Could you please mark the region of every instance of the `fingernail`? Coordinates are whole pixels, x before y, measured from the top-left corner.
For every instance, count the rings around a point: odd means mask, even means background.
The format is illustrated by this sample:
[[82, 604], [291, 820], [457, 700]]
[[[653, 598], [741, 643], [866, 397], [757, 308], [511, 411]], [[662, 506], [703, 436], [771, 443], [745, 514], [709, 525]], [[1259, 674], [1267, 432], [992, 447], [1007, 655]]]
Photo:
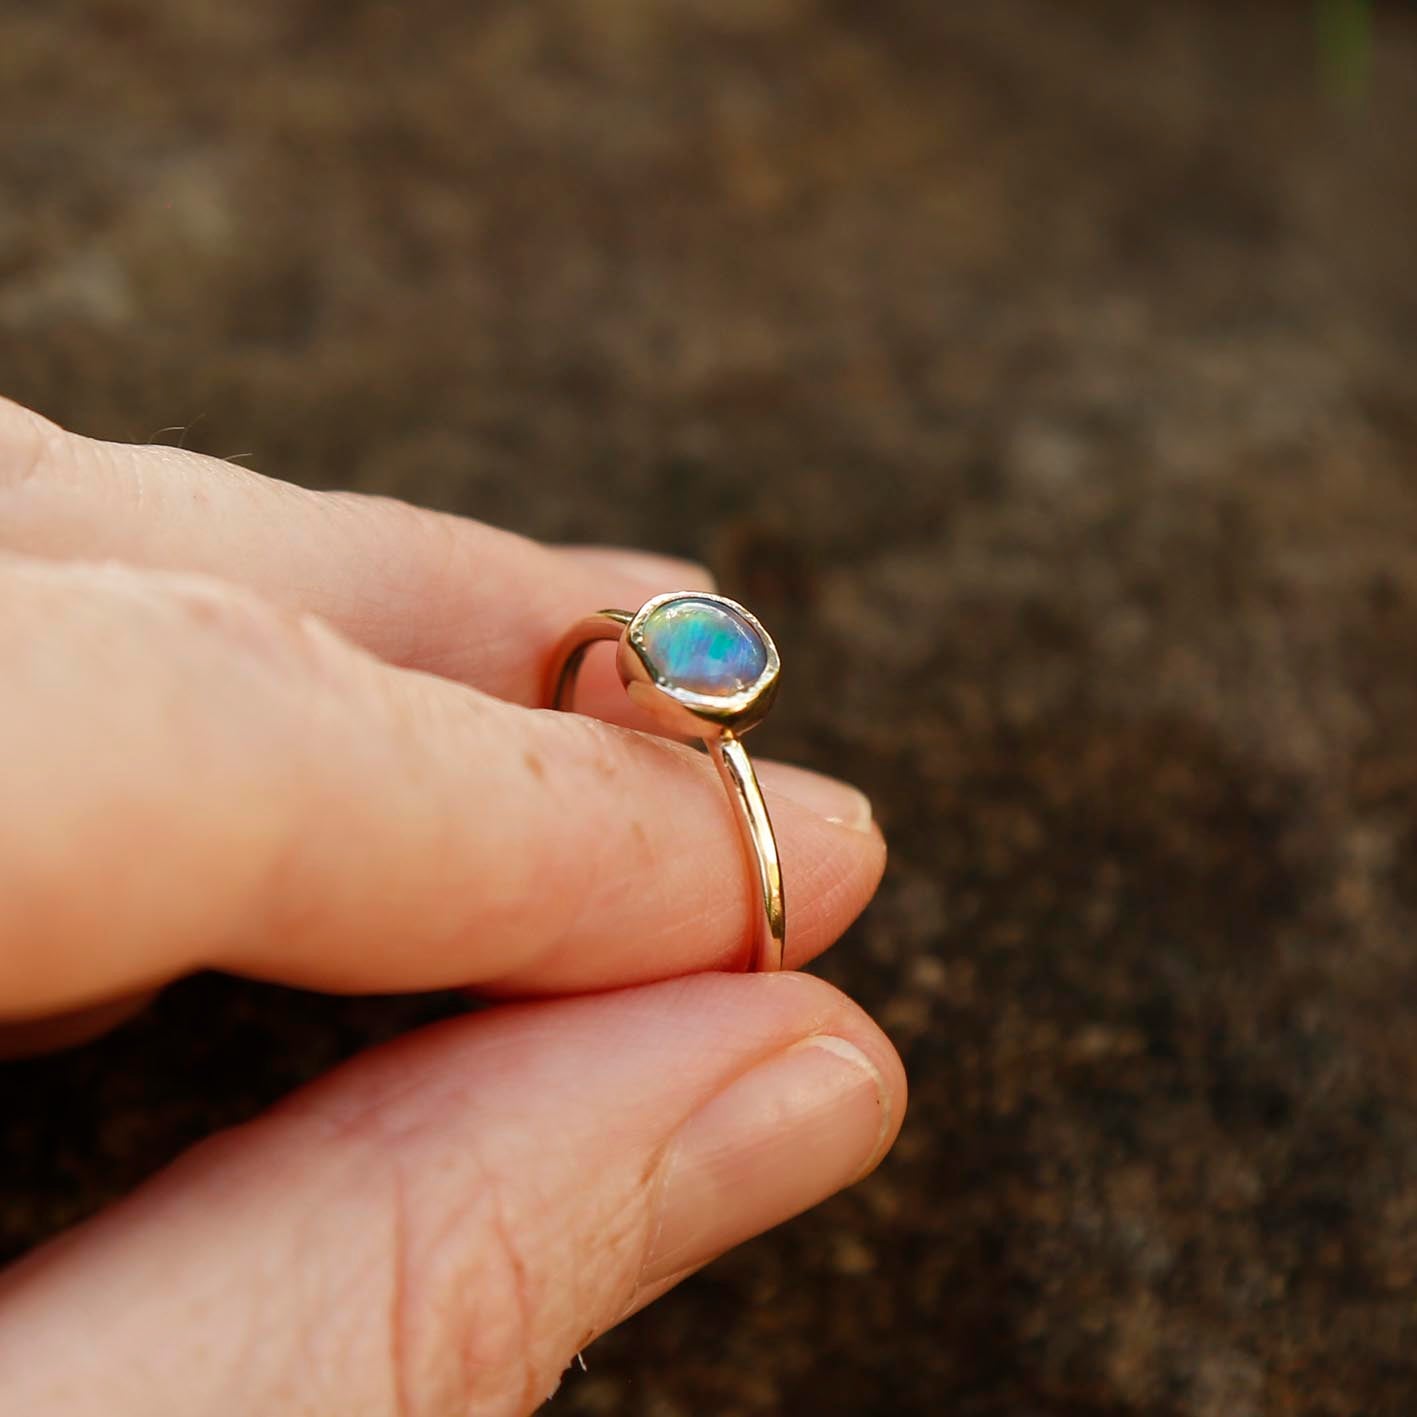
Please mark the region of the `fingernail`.
[[645, 584], [647, 590], [657, 592], [688, 589], [713, 589], [716, 581], [708, 568], [690, 560], [616, 547], [588, 546], [571, 546], [562, 548], [567, 553], [591, 565]]
[[876, 1158], [889, 1127], [889, 1099], [880, 1074], [858, 1047], [836, 1036], [816, 1036], [764, 1061], [713, 1098], [683, 1127], [664, 1162], [657, 1233], [639, 1283], [641, 1287], [699, 1264], [814, 1205], [859, 1178]]
[[792, 801], [832, 821], [862, 832], [869, 831], [874, 818], [869, 798], [857, 788], [840, 780], [802, 768], [782, 763], [765, 763], [759, 767], [759, 776], [764, 785]]

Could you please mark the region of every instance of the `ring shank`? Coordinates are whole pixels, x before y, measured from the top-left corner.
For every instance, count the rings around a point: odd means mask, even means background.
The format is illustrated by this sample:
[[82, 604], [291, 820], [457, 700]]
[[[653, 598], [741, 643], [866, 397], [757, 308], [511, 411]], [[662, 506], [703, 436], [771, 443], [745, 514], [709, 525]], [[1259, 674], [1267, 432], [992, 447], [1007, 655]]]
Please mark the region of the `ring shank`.
[[576, 681], [587, 652], [597, 642], [619, 639], [625, 627], [633, 617], [630, 612], [612, 609], [599, 611], [576, 623], [561, 639], [551, 659], [546, 684], [546, 702], [553, 709], [568, 710], [572, 707]]
[[[756, 911], [746, 968], [760, 972], [774, 972], [782, 969], [785, 937], [785, 905], [780, 858], [770, 817], [752, 763], [738, 735], [727, 729], [712, 728], [702, 739], [725, 786], [761, 908]], [[577, 622], [560, 641], [548, 664], [545, 701], [553, 709], [568, 710], [573, 706], [576, 683], [587, 653], [598, 641], [619, 640], [634, 616], [629, 611], [602, 610]]]
[[706, 742], [733, 807], [750, 869], [755, 875], [763, 910], [757, 913], [749, 968], [761, 972], [776, 972], [782, 968], [785, 936], [785, 905], [781, 868], [775, 835], [757, 777], [741, 740], [729, 730]]

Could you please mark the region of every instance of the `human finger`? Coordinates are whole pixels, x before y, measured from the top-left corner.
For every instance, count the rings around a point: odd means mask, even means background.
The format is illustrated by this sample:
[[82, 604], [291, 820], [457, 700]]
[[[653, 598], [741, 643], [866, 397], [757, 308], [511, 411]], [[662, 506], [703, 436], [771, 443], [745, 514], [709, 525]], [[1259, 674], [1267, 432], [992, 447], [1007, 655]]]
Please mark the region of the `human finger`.
[[846, 998], [809, 976], [701, 976], [605, 995], [513, 1006], [434, 1027], [352, 1062], [255, 1122], [200, 1146], [117, 1208], [38, 1252], [0, 1279], [0, 1390], [29, 1417], [153, 1417], [300, 1412], [511, 1417], [530, 1412], [551, 1393], [573, 1355], [668, 1282], [864, 1176], [888, 1149], [900, 1125], [906, 1090], [900, 1063], [883, 1034]]
[[[0, 823], [0, 1018], [28, 1018], [135, 993], [204, 966], [344, 993], [473, 985], [498, 994], [604, 988], [741, 963], [749, 940], [754, 903], [733, 815], [710, 762], [689, 748], [577, 715], [525, 710], [443, 679], [393, 668], [354, 647], [312, 617], [292, 617], [225, 583], [129, 569], [0, 559], [0, 674], [0, 775], [7, 787]], [[843, 931], [876, 888], [885, 852], [865, 799], [851, 787], [798, 771], [764, 772], [790, 896], [788, 964], [810, 959]]]
[[[209, 574], [249, 587], [278, 608], [317, 615], [373, 654], [391, 663], [458, 680], [520, 704], [539, 702], [546, 658], [568, 625], [602, 607], [634, 608], [660, 591], [712, 589], [712, 576], [694, 563], [615, 548], [555, 548], [470, 520], [379, 497], [313, 491], [261, 475], [243, 466], [172, 447], [105, 442], [73, 434], [10, 401], [0, 399], [0, 551], [65, 560], [118, 560], [134, 566]], [[589, 663], [579, 705], [587, 713], [646, 728], [627, 703], [605, 654]]]

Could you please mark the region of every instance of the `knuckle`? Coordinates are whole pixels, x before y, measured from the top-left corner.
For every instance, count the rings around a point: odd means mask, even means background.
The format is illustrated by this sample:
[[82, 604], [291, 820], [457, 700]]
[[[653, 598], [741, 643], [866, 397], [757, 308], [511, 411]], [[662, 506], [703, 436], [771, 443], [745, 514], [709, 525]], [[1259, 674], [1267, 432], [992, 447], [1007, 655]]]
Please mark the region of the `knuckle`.
[[371, 1337], [386, 1362], [385, 1387], [396, 1395], [399, 1417], [442, 1417], [446, 1413], [477, 1413], [481, 1417], [519, 1417], [547, 1398], [562, 1368], [565, 1326], [540, 1241], [546, 1230], [525, 1185], [513, 1184], [502, 1169], [465, 1157], [458, 1188], [447, 1187], [446, 1169], [416, 1166], [406, 1159], [423, 1151], [431, 1125], [407, 1121], [405, 1106], [385, 1100], [339, 1123], [320, 1122], [322, 1149], [343, 1174], [359, 1177], [356, 1204], [361, 1215], [382, 1217], [363, 1231], [377, 1236], [371, 1283], [355, 1293], [382, 1328]]
[[346, 1324], [348, 1302], [363, 1305], [370, 1345], [381, 1355], [386, 1389], [397, 1394], [399, 1417], [441, 1417], [454, 1412], [484, 1417], [521, 1417], [549, 1397], [574, 1354], [615, 1321], [630, 1302], [652, 1226], [656, 1166], [613, 1167], [590, 1182], [572, 1154], [559, 1154], [530, 1130], [515, 1104], [483, 1087], [469, 1089], [466, 1067], [420, 1064], [410, 1076], [409, 1058], [372, 1055], [350, 1065], [339, 1086], [320, 1085], [282, 1104], [281, 1114], [294, 1129], [295, 1154], [322, 1156], [323, 1192], [342, 1213], [360, 1215], [358, 1230], [375, 1248], [358, 1266], [370, 1283], [321, 1307], [324, 1317]]
[[554, 1391], [567, 1362], [626, 1307], [647, 1241], [650, 1179], [636, 1192], [601, 1183], [590, 1185], [570, 1166], [554, 1181], [541, 1181], [531, 1166], [520, 1172], [500, 1158], [476, 1168], [470, 1202], [448, 1225], [411, 1230], [405, 1270], [402, 1351], [409, 1356], [408, 1391], [417, 1391], [420, 1363], [456, 1358], [455, 1387], [466, 1411], [513, 1416], [537, 1409]]
[[0, 493], [9, 494], [19, 492], [27, 486], [52, 480], [64, 461], [64, 452], [72, 436], [53, 422], [13, 401], [0, 396]]
[[300, 680], [312, 677], [327, 679], [345, 674], [349, 662], [355, 658], [349, 646], [318, 617], [277, 605], [242, 586], [204, 577], [183, 575], [165, 578], [166, 605], [179, 630], [203, 642], [234, 666], [255, 666]]
[[259, 687], [251, 670], [261, 669], [273, 683], [292, 680], [304, 691], [312, 671], [329, 679], [348, 674], [360, 656], [319, 619], [278, 606], [245, 587], [199, 574], [150, 570], [113, 561], [47, 561], [20, 557], [0, 559], [0, 575], [15, 585], [11, 601], [34, 620], [62, 623], [67, 644], [82, 647], [91, 661], [123, 674], [125, 681], [155, 692], [158, 685], [179, 703], [201, 703], [215, 694], [227, 698], [240, 679], [246, 688]]
[[436, 1319], [431, 1328], [414, 1307], [408, 1306], [403, 1327], [410, 1340], [405, 1346], [410, 1355], [435, 1355], [442, 1350], [458, 1356], [454, 1385], [467, 1410], [519, 1413], [533, 1409], [544, 1397], [538, 1339], [548, 1299], [544, 1278], [527, 1249], [526, 1230], [504, 1182], [485, 1174], [464, 1223], [468, 1228], [460, 1259], [438, 1274], [439, 1263], [427, 1249], [409, 1265], [411, 1295], [426, 1285], [434, 1297], [433, 1313], [441, 1309], [450, 1332], [440, 1332]]

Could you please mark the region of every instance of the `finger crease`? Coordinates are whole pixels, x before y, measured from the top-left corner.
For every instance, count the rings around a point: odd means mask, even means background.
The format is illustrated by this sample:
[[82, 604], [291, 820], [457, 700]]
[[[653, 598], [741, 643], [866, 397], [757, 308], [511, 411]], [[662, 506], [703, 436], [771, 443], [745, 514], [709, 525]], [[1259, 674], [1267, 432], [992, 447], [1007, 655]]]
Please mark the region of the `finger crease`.
[[407, 1336], [411, 1315], [409, 1311], [409, 1239], [406, 1189], [401, 1168], [396, 1164], [392, 1169], [391, 1264], [391, 1286], [389, 1319], [389, 1354], [395, 1417], [413, 1417]]
[[518, 1348], [522, 1361], [522, 1390], [520, 1399], [521, 1409], [529, 1411], [538, 1406], [542, 1395], [536, 1391], [538, 1385], [536, 1367], [532, 1351], [533, 1343], [532, 1317], [527, 1267], [507, 1220], [500, 1187], [494, 1184], [488, 1187], [492, 1226], [503, 1256], [511, 1269], [513, 1296], [518, 1311]]

